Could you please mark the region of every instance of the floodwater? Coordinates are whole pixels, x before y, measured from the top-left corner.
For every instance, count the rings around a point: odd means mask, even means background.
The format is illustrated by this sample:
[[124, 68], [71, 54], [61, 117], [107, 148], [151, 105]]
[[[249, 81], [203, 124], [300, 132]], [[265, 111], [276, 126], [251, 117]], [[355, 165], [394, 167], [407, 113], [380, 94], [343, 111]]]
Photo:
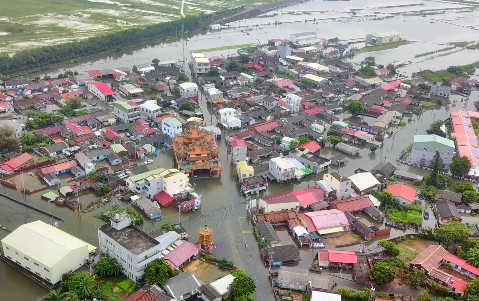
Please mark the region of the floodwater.
[[[406, 39], [417, 42], [391, 50], [364, 54], [376, 56], [377, 63], [412, 61], [400, 71], [407, 74], [427, 68], [438, 70], [450, 65], [466, 64], [479, 60], [479, 51], [463, 51], [435, 58], [429, 57], [414, 58], [418, 54], [447, 47], [446, 43], [457, 41], [468, 41], [477, 39], [477, 12], [459, 12], [458, 9], [469, 9], [465, 5], [438, 1], [384, 1], [362, 0], [353, 2], [315, 1], [274, 12], [280, 14], [271, 19], [263, 17], [240, 21], [233, 25], [243, 27], [191, 37], [186, 44], [184, 52], [187, 58], [190, 50], [246, 43], [263, 43], [272, 38], [288, 38], [289, 34], [304, 31], [314, 31], [327, 38], [356, 39], [363, 38], [367, 33], [376, 32], [379, 28], [385, 31], [399, 31]], [[189, 232], [192, 241], [196, 241], [198, 229], [205, 224], [215, 229], [216, 257], [233, 259], [235, 265], [254, 276], [258, 287], [254, 297], [258, 300], [273, 300], [267, 276], [267, 269], [263, 268], [252, 228], [246, 219], [246, 199], [239, 194], [236, 174], [230, 163], [231, 157], [227, 152], [225, 143], [221, 140], [219, 147], [224, 170], [220, 178], [212, 179], [196, 179], [191, 181], [202, 196], [202, 205], [199, 211], [181, 215], [174, 209], [165, 209], [163, 220], [155, 222], [146, 221], [142, 227], [146, 230], [159, 228], [163, 222], [181, 222]], [[347, 165], [339, 170], [344, 175], [351, 175], [356, 168], [369, 169], [383, 160], [395, 162], [404, 147], [412, 142], [412, 134], [424, 134], [432, 120], [447, 118], [452, 110], [473, 109], [479, 94], [475, 91], [467, 102], [461, 102], [436, 110], [426, 111], [420, 116], [413, 116], [412, 121], [403, 128], [396, 129], [393, 136], [385, 141], [385, 145], [373, 154], [367, 149], [362, 150], [359, 157], [348, 159]], [[91, 69], [114, 68], [147, 62], [155, 58], [162, 60], [179, 60], [182, 52], [182, 46], [179, 42], [145, 47], [141, 49], [125, 49], [123, 53], [114, 53], [98, 55], [68, 68], [79, 72]], [[67, 208], [59, 208], [40, 199], [40, 194], [25, 197], [25, 201], [31, 205], [64, 218], [58, 227], [92, 244], [97, 245], [97, 229], [104, 223], [94, 216], [102, 213], [103, 209], [79, 215]], [[0, 261], [0, 282], [1, 300], [36, 300], [45, 294], [44, 290], [12, 268]], [[0, 224], [10, 229], [14, 229], [22, 224], [40, 219], [51, 223], [50, 217], [0, 197]], [[322, 175], [313, 175], [298, 183], [270, 184], [267, 193], [297, 190], [313, 186]], [[173, 166], [172, 153], [161, 153], [148, 168]], [[439, 15], [415, 16], [410, 11], [447, 9], [447, 13]], [[313, 251], [302, 251], [304, 258], [300, 265], [306, 267], [312, 262]], [[302, 14], [293, 16], [288, 12], [295, 11], [319, 11], [311, 15]], [[203, 99], [200, 103], [207, 122], [211, 120]], [[80, 198], [84, 206], [95, 198], [91, 194]], [[424, 174], [422, 170], [407, 166], [398, 166], [402, 169]], [[358, 9], [358, 17], [353, 17], [348, 12], [351, 8]], [[66, 69], [48, 70], [49, 75], [56, 75]], [[268, 24], [275, 21], [285, 22], [298, 21], [294, 23], [276, 25]], [[23, 200], [21, 195], [6, 188], [5, 193], [16, 193], [15, 198]], [[392, 230], [391, 237], [402, 235], [402, 231]], [[458, 16], [467, 17], [472, 22], [464, 23]], [[234, 54], [234, 50], [219, 52], [222, 55]], [[406, 4], [425, 4], [405, 7], [394, 7]], [[375, 11], [381, 18], [375, 21], [372, 15]], [[334, 151], [325, 150], [324, 155], [334, 155]], [[0, 239], [8, 233], [0, 229]], [[304, 19], [314, 19], [319, 21], [305, 23]], [[359, 54], [353, 61], [362, 60]]]

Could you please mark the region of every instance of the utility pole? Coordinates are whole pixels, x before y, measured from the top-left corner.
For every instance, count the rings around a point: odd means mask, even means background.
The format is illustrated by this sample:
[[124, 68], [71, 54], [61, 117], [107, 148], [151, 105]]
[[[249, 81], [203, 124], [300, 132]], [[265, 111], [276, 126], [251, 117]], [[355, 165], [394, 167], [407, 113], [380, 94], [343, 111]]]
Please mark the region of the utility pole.
[[271, 268], [273, 261], [273, 259], [274, 251], [269, 251], [268, 254], [268, 259], [269, 265], [268, 274], [271, 275]]

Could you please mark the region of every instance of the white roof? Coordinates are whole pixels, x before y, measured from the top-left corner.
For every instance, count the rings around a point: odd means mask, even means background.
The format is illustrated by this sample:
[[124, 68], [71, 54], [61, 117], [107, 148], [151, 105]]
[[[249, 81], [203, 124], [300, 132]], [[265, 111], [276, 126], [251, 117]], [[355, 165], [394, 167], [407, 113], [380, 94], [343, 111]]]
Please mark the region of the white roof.
[[223, 108], [217, 111], [221, 114], [226, 112], [230, 112], [235, 113], [236, 111], [236, 109], [232, 108]]
[[149, 110], [154, 111], [161, 109], [162, 108], [155, 103], [145, 102], [147, 103], [144, 103], [138, 106], [141, 107], [142, 107]]
[[329, 68], [323, 65], [316, 63], [307, 63], [306, 66], [311, 69], [313, 69], [319, 72], [320, 71], [328, 72], [329, 70]]
[[379, 200], [374, 196], [372, 195], [368, 195], [369, 198], [375, 207], [379, 207], [381, 204]]
[[197, 62], [195, 63], [209, 63], [209, 59], [204, 57], [196, 57], [193, 59]]
[[293, 228], [293, 230], [297, 236], [300, 236], [309, 234], [309, 233], [304, 227], [300, 226], [297, 226]]
[[376, 185], [379, 185], [380, 183], [374, 176], [372, 173], [368, 172], [361, 172], [363, 173], [358, 173], [351, 176], [349, 178], [356, 187], [361, 191], [363, 191]]
[[131, 94], [142, 93], [143, 91], [143, 89], [139, 88], [132, 84], [127, 83], [120, 86]]
[[306, 78], [316, 82], [320, 83], [324, 81], [325, 81], [325, 79], [321, 77], [311, 74], [307, 74], [303, 76], [305, 77], [303, 78]]
[[192, 57], [196, 58], [205, 57], [203, 53], [194, 53], [194, 52], [190, 55], [192, 55]]
[[198, 87], [196, 83], [188, 82], [184, 82], [185, 83], [181, 83], [179, 86], [184, 89], [194, 88], [198, 88]]
[[288, 158], [280, 157], [275, 157], [277, 158], [273, 158], [269, 161], [271, 161], [275, 163], [282, 168], [287, 168], [285, 169], [291, 168], [295, 168], [295, 166]]
[[144, 66], [146, 67], [137, 68], [141, 71], [155, 70], [155, 67], [153, 66]]
[[95, 250], [95, 247], [61, 230], [41, 221], [37, 221], [26, 224], [23, 224], [3, 239], [1, 241], [36, 261], [48, 267], [52, 267], [60, 261], [72, 251], [87, 246], [89, 252]]
[[253, 76], [246, 73], [240, 73], [241, 76], [251, 79], [253, 78]]
[[229, 289], [228, 288], [235, 278], [233, 275], [229, 274], [211, 283], [210, 285], [222, 296], [226, 295], [229, 291]]
[[310, 301], [341, 301], [341, 295], [323, 292], [316, 291], [312, 291], [312, 295]]
[[304, 60], [303, 58], [297, 56], [289, 55], [291, 56], [286, 56], [286, 59], [298, 61], [300, 61], [300, 62]]

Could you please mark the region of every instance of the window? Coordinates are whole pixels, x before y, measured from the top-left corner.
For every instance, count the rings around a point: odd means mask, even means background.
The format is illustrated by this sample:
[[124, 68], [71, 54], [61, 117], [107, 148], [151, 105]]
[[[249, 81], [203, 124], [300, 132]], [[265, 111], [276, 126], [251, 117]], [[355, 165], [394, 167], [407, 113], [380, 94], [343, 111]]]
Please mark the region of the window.
[[25, 260], [29, 261], [29, 260], [25, 255], [24, 258]]
[[40, 265], [36, 262], [34, 262], [34, 265], [38, 266]]
[[43, 269], [48, 272], [49, 272], [49, 269], [45, 268]]

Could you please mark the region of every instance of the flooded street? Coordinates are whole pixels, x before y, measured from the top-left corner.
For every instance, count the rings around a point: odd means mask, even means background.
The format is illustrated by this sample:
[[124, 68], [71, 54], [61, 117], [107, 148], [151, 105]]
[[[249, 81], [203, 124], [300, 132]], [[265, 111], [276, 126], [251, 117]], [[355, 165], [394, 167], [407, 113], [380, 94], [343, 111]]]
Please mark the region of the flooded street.
[[[419, 54], [445, 48], [449, 42], [475, 40], [479, 36], [478, 11], [468, 11], [468, 6], [462, 4], [436, 1], [387, 1], [365, 0], [346, 2], [321, 1], [317, 0], [278, 11], [270, 12], [271, 17], [263, 16], [230, 24], [241, 27], [193, 37], [188, 40], [185, 49], [186, 57], [191, 50], [237, 44], [265, 42], [272, 38], [288, 38], [289, 34], [304, 31], [314, 31], [327, 38], [338, 37], [343, 40], [364, 38], [367, 33], [376, 32], [379, 28], [386, 31], [399, 31], [406, 39], [414, 42], [395, 49], [357, 55], [352, 62], [359, 62], [367, 56], [376, 56], [376, 63], [385, 64], [394, 61], [400, 63], [411, 62], [400, 70], [404, 75], [426, 69], [443, 69], [450, 65], [468, 64], [479, 60], [479, 51], [463, 50], [437, 57], [431, 56], [415, 57]], [[221, 177], [213, 179], [191, 179], [197, 193], [203, 195], [200, 211], [179, 215], [175, 208], [163, 209], [163, 218], [157, 222], [146, 221], [141, 227], [146, 231], [159, 228], [163, 222], [175, 223], [180, 222], [188, 231], [191, 242], [196, 242], [198, 229], [206, 224], [215, 230], [216, 257], [232, 259], [235, 266], [254, 276], [257, 285], [256, 300], [273, 301], [267, 274], [268, 270], [263, 266], [251, 224], [247, 221], [246, 200], [239, 192], [237, 177], [224, 140], [218, 142], [223, 169]], [[433, 120], [448, 118], [451, 111], [463, 109], [474, 109], [474, 101], [479, 100], [479, 92], [474, 91], [468, 101], [451, 104], [438, 110], [425, 111], [421, 116], [412, 116], [412, 121], [402, 128], [395, 129], [393, 136], [385, 140], [385, 144], [374, 153], [366, 148], [361, 150], [360, 156], [347, 159], [347, 165], [338, 170], [342, 175], [349, 176], [358, 168], [370, 169], [381, 161], [389, 161], [394, 164], [404, 148], [411, 143], [413, 134], [424, 134]], [[68, 69], [81, 72], [85, 70], [124, 67], [130, 67], [134, 64], [149, 62], [154, 58], [162, 60], [179, 60], [182, 47], [180, 43], [150, 46], [140, 49], [124, 49], [124, 53], [100, 54], [78, 64], [50, 70], [44, 74], [56, 75]], [[78, 215], [68, 208], [61, 208], [40, 199], [41, 192], [27, 197], [25, 201], [30, 205], [63, 218], [58, 227], [94, 245], [98, 245], [97, 230], [104, 222], [96, 217], [112, 204], [89, 213]], [[37, 300], [47, 292], [12, 268], [0, 261], [0, 282], [1, 300]], [[50, 217], [0, 196], [0, 225], [12, 230], [25, 223], [40, 220], [51, 223]], [[292, 191], [314, 186], [315, 181], [322, 179], [322, 175], [310, 175], [300, 182], [284, 184], [271, 183], [268, 187], [267, 194], [283, 191]], [[160, 152], [148, 169], [173, 167], [173, 158], [171, 152]], [[298, 265], [305, 268], [311, 264], [314, 254], [313, 250], [301, 250], [303, 260]], [[0, 186], [0, 192], [19, 200], [24, 199], [19, 192]], [[414, 15], [415, 11], [448, 9], [448, 14]], [[200, 103], [207, 124], [213, 123], [203, 98]], [[399, 164], [398, 168], [424, 175], [424, 170]], [[91, 193], [80, 198], [84, 207], [96, 197]], [[326, 148], [321, 154], [330, 158], [337, 152]], [[391, 237], [402, 236], [405, 232], [392, 229]], [[227, 56], [236, 52], [231, 50], [214, 53]], [[430, 219], [424, 225], [432, 226], [435, 222], [432, 213]], [[459, 15], [464, 16], [471, 23], [463, 23]], [[0, 239], [9, 233], [0, 230]], [[272, 24], [276, 21], [297, 23]], [[351, 9], [358, 11], [353, 18]], [[293, 15], [291, 11], [306, 12]], [[374, 21], [374, 15], [382, 18]], [[317, 21], [303, 22], [315, 18]], [[451, 100], [461, 100], [454, 96]]]

